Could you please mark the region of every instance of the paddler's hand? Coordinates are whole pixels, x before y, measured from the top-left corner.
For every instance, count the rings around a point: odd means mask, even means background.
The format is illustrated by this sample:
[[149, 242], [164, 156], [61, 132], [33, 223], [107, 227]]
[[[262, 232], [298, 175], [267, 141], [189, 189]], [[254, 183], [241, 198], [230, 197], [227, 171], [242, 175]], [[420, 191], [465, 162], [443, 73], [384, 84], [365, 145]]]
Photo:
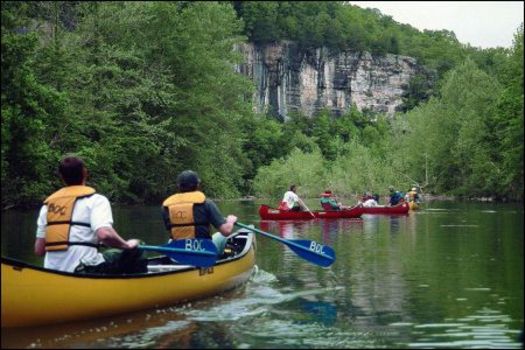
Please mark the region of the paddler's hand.
[[231, 214], [227, 216], [226, 221], [228, 223], [232, 224], [232, 225], [236, 222], [238, 218], [234, 215], [231, 215]]
[[231, 215], [231, 214], [227, 216], [225, 220], [225, 223], [220, 226], [219, 229], [219, 230], [224, 237], [226, 237], [232, 233], [234, 226], [235, 222], [237, 221], [237, 217], [235, 215]]
[[139, 246], [141, 241], [137, 239], [130, 239], [126, 241], [127, 245], [127, 249], [133, 249]]

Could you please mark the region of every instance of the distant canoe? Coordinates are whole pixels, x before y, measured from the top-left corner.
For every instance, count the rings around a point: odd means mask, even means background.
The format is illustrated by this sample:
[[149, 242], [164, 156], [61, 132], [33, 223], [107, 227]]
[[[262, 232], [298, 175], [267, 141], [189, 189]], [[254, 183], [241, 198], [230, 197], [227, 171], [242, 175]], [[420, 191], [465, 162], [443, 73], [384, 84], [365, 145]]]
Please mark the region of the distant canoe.
[[326, 219], [353, 218], [359, 218], [363, 212], [363, 207], [355, 207], [343, 210], [332, 210], [312, 211], [311, 213], [307, 211], [285, 211], [273, 208], [266, 205], [261, 205], [259, 208], [259, 214], [262, 220], [305, 220], [317, 218]]
[[255, 262], [255, 238], [253, 232], [243, 231], [228, 242], [226, 252], [214, 266], [206, 268], [198, 268], [191, 266], [174, 264], [168, 257], [150, 258], [148, 262], [148, 273], [121, 275], [100, 275], [60, 272], [32, 265], [13, 259], [1, 257], [1, 327], [12, 327], [35, 326], [95, 318], [128, 312], [166, 306], [214, 295], [232, 288], [247, 281], [251, 275]]
[[387, 206], [367, 207], [363, 207], [363, 214], [382, 214], [389, 215], [408, 214], [409, 209], [409, 205], [405, 202], [402, 203], [395, 206]]

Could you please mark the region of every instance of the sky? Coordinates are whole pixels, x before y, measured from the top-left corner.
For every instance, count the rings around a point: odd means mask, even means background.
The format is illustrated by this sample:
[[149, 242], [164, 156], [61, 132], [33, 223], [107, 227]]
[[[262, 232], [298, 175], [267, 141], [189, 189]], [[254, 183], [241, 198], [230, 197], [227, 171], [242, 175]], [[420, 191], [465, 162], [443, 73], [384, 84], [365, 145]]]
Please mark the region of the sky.
[[391, 16], [396, 22], [409, 24], [418, 29], [440, 30], [445, 29], [454, 32], [459, 42], [476, 47], [486, 48], [493, 47], [512, 47], [514, 36], [519, 26], [524, 20], [524, 1], [518, 1], [348, 1], [352, 4], [365, 8], [378, 8], [382, 14]]

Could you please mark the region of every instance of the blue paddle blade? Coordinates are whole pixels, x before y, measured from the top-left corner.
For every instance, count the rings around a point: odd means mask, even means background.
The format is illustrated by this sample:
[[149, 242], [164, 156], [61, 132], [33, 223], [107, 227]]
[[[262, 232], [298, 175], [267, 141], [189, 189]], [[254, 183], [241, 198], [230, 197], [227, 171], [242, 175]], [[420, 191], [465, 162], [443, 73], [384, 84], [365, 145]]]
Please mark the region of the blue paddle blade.
[[300, 240], [290, 239], [282, 243], [284, 243], [299, 256], [311, 262], [323, 267], [327, 267], [331, 265], [335, 260], [335, 252], [331, 247], [320, 244], [314, 241], [306, 240]]
[[182, 239], [180, 240], [171, 241], [170, 243], [159, 246], [151, 246], [143, 245], [139, 246], [139, 249], [154, 251], [161, 253], [180, 263], [200, 267], [209, 267], [214, 265], [218, 256], [217, 248], [211, 239]]
[[235, 221], [235, 225], [239, 226], [273, 239], [285, 244], [293, 251], [302, 258], [320, 266], [325, 267], [330, 266], [335, 260], [335, 252], [331, 247], [325, 246], [310, 240], [295, 240], [285, 239], [247, 225]]

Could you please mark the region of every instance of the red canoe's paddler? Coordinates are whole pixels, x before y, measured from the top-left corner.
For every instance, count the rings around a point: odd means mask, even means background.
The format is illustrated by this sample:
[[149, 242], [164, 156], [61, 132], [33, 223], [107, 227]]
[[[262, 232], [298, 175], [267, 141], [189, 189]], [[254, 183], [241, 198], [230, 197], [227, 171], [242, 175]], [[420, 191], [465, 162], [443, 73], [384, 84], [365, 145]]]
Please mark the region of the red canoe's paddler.
[[304, 203], [299, 197], [296, 193], [296, 189], [297, 189], [296, 185], [291, 185], [289, 190], [285, 193], [281, 202], [278, 208], [279, 210], [288, 211], [309, 211]]

